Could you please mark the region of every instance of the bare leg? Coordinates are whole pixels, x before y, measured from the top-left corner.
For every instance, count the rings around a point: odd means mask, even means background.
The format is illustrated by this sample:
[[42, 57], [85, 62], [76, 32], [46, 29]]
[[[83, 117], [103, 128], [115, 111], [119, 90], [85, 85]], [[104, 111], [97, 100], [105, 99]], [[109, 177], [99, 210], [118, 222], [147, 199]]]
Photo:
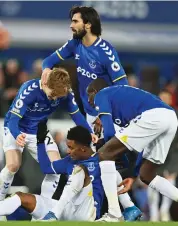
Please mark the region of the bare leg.
[[21, 206], [25, 209], [30, 213], [35, 209], [36, 203], [36, 199], [34, 195], [26, 193], [18, 192], [17, 193], [10, 197], [2, 201], [0, 201], [0, 216], [9, 215], [11, 214]]

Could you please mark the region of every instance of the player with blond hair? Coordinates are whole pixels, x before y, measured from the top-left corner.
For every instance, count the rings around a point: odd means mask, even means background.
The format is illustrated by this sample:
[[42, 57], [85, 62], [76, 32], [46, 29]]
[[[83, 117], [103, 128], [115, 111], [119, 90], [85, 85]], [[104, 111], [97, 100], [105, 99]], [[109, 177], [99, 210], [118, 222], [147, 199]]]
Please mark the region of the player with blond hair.
[[[90, 129], [82, 114], [81, 114], [75, 101], [73, 93], [71, 92], [70, 79], [68, 72], [61, 68], [55, 68], [48, 74], [48, 79], [46, 84], [42, 84], [41, 79], [36, 79], [28, 81], [21, 86], [18, 93], [5, 117], [4, 126], [3, 143], [3, 147], [5, 154], [6, 164], [0, 174], [0, 200], [4, 199], [13, 180], [15, 174], [21, 166], [22, 158], [22, 153], [25, 147], [36, 161], [37, 159], [37, 153], [36, 136], [38, 123], [42, 121], [47, 122], [49, 115], [55, 111], [58, 107], [63, 105], [67, 107], [67, 109], [73, 120], [77, 125], [81, 125], [89, 129]], [[43, 181], [41, 189], [41, 194], [47, 197], [51, 197], [56, 189], [59, 179], [59, 175], [46, 175]], [[51, 161], [59, 159], [60, 157], [57, 146], [50, 134], [49, 134], [45, 141], [48, 145], [48, 155]]]

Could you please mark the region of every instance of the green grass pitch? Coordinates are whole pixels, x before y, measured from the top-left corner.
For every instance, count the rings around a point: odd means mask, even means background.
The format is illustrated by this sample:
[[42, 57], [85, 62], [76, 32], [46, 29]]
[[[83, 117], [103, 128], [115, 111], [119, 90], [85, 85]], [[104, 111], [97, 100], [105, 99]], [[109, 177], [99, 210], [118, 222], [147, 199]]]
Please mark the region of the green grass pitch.
[[59, 222], [31, 222], [19, 221], [16, 221], [12, 222], [0, 222], [0, 226], [37, 226], [74, 226], [95, 226], [93, 225], [99, 226], [103, 226], [103, 224], [107, 224], [107, 226], [113, 225], [128, 226], [165, 226], [177, 226], [178, 224], [178, 222], [127, 222], [113, 223], [95, 222]]

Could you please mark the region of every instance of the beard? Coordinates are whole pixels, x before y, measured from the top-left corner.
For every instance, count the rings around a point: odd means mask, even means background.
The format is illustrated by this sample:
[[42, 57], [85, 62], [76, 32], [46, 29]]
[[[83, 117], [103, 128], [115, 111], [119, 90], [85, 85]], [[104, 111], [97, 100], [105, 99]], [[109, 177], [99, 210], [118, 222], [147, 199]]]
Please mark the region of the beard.
[[77, 31], [79, 32], [73, 33], [73, 39], [82, 39], [86, 34], [87, 33], [85, 29], [83, 29], [81, 30]]

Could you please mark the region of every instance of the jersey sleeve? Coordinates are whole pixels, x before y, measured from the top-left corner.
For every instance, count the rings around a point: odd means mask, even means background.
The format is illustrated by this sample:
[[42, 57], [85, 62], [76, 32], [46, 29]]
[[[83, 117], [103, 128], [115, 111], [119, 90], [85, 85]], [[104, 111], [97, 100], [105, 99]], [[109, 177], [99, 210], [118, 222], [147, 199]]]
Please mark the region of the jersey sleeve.
[[66, 107], [68, 112], [69, 112], [70, 115], [72, 115], [78, 112], [79, 110], [79, 108], [76, 102], [75, 97], [73, 92], [69, 92], [68, 96], [66, 97], [68, 98], [66, 98], [64, 103]]
[[98, 116], [100, 117], [104, 131], [104, 139], [106, 143], [109, 139], [111, 139], [115, 134], [115, 130], [112, 118], [112, 113], [110, 103], [107, 97], [108, 96], [102, 95], [104, 93], [98, 93], [95, 97], [95, 103], [96, 109], [98, 112]]
[[86, 120], [80, 111], [78, 106], [75, 100], [74, 93], [72, 92], [71, 91], [68, 95], [67, 99], [65, 101], [66, 103], [65, 104], [67, 105], [67, 109], [72, 119], [76, 125], [79, 125], [84, 127], [90, 131], [91, 134], [93, 132]]
[[36, 95], [36, 91], [38, 87], [38, 86], [37, 82], [28, 82], [21, 86], [21, 87], [13, 103], [12, 109], [10, 110], [11, 114], [11, 116], [9, 120], [9, 124], [8, 126], [14, 138], [16, 139], [16, 138], [20, 133], [20, 131], [18, 127], [19, 120], [22, 118], [26, 111], [29, 104], [33, 103], [35, 99]]
[[46, 68], [50, 68], [50, 69], [54, 67], [54, 65], [58, 64], [62, 59], [62, 61], [69, 58], [70, 58], [74, 56], [74, 52], [77, 45], [77, 40], [72, 39], [65, 43], [62, 47], [58, 49], [53, 53], [49, 56], [43, 60], [42, 67], [43, 71]]
[[128, 84], [126, 75], [124, 70], [120, 62], [117, 51], [108, 43], [103, 41], [100, 46], [101, 48], [101, 56], [103, 56], [104, 64], [108, 74], [110, 76], [111, 80], [114, 85], [118, 84], [119, 85], [124, 85]]
[[47, 154], [45, 144], [43, 143], [39, 143], [37, 146], [38, 162], [39, 160], [40, 167], [43, 173], [46, 174], [65, 174], [67, 173], [67, 169], [70, 157], [68, 155], [67, 157], [56, 161], [50, 162], [50, 160]]
[[21, 87], [13, 103], [13, 106], [11, 110], [11, 113], [16, 115], [21, 118], [22, 118], [25, 113], [27, 108], [29, 104], [33, 103], [36, 98], [37, 94], [36, 92], [38, 87], [39, 87], [38, 82], [34, 82], [36, 81], [32, 82], [28, 82], [21, 86]]

